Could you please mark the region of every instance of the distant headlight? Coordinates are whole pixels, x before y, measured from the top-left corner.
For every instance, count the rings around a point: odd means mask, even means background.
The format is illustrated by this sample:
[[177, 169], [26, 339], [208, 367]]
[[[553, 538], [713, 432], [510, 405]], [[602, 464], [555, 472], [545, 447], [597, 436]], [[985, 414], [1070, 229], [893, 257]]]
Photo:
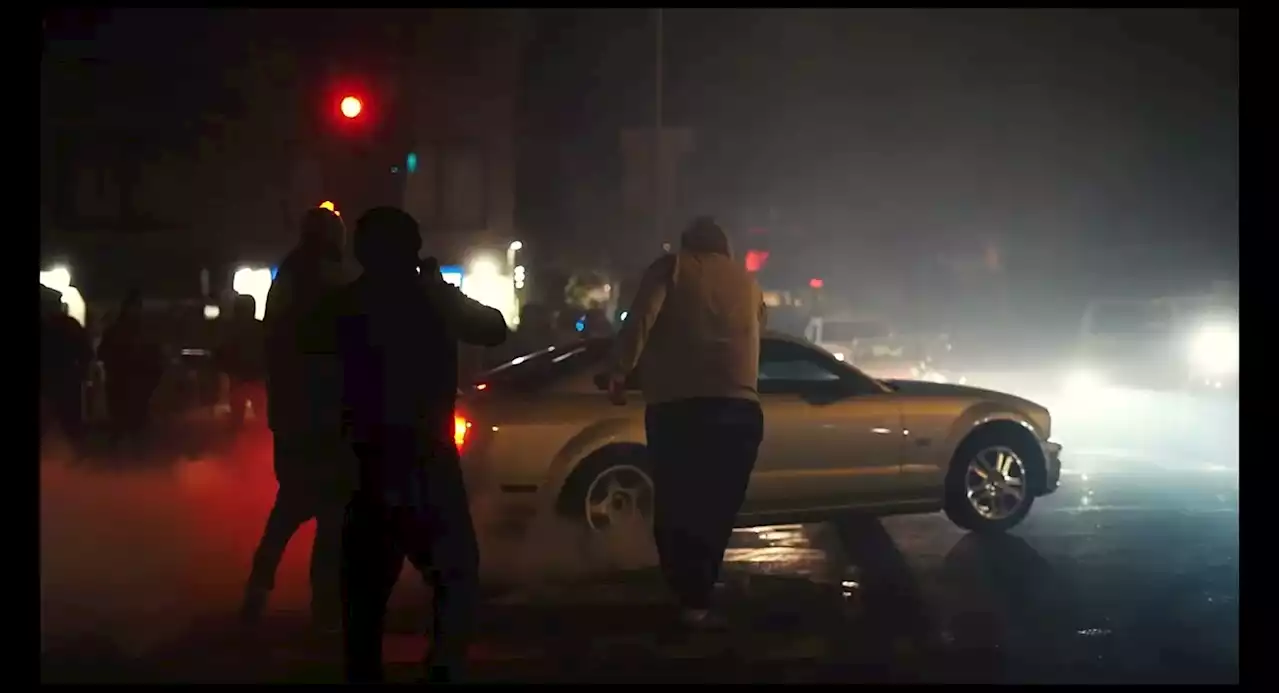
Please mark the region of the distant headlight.
[[1102, 389], [1106, 384], [1106, 379], [1100, 372], [1090, 369], [1081, 368], [1070, 372], [1066, 378], [1065, 385], [1067, 390], [1074, 393], [1088, 393]]
[[1213, 375], [1237, 374], [1239, 367], [1239, 341], [1238, 328], [1231, 325], [1211, 325], [1203, 328], [1195, 334], [1191, 344], [1190, 355], [1191, 365], [1199, 373]]

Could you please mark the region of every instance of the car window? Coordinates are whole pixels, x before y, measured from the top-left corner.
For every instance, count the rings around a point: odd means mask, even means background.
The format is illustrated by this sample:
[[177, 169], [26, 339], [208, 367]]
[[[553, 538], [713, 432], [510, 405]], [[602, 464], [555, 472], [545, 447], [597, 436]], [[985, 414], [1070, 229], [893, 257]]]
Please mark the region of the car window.
[[762, 356], [759, 367], [759, 380], [764, 381], [832, 381], [839, 380], [839, 375], [808, 358], [781, 358], [767, 359]]
[[827, 392], [845, 387], [840, 365], [816, 349], [784, 340], [766, 339], [762, 341], [759, 369], [758, 391], [762, 394], [773, 394]]
[[884, 391], [874, 380], [857, 370], [837, 361], [827, 353], [815, 347], [780, 339], [764, 339], [761, 345], [758, 390], [761, 394], [802, 394], [851, 396], [880, 393]]

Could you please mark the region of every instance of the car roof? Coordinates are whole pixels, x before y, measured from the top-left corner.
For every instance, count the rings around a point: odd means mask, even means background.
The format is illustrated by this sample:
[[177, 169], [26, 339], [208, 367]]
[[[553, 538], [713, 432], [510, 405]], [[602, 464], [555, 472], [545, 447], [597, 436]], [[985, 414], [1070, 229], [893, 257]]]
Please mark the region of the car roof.
[[[606, 352], [615, 338], [614, 336], [594, 336], [556, 345], [552, 348], [544, 348], [495, 367], [477, 376], [481, 378], [496, 375], [514, 366], [518, 366], [532, 357], [576, 351], [593, 351], [599, 354]], [[792, 345], [831, 360], [836, 360], [827, 351], [800, 337], [777, 331], [767, 330], [760, 335], [762, 340]], [[861, 372], [850, 364], [842, 363], [841, 365], [854, 371]], [[543, 359], [536, 359], [540, 364]], [[871, 377], [863, 373], [863, 377]], [[562, 360], [557, 356], [556, 361]]]
[[762, 340], [767, 339], [785, 342], [813, 349], [819, 348], [807, 340], [797, 336], [782, 332], [770, 330], [767, 330], [760, 335]]
[[[810, 342], [800, 337], [779, 331], [767, 330], [761, 334], [761, 339], [781, 341], [816, 350], [818, 348]], [[568, 348], [587, 345], [599, 345], [608, 344], [614, 341], [615, 336], [605, 336], [584, 338], [580, 340], [557, 346], [557, 349]]]

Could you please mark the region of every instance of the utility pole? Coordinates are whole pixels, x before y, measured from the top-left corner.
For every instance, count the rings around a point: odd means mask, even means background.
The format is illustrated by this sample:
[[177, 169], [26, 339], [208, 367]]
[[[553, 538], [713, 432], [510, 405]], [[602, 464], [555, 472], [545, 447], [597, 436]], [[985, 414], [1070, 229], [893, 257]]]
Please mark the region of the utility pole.
[[653, 163], [654, 216], [654, 224], [655, 238], [661, 243], [665, 243], [664, 222], [663, 165], [663, 144], [662, 140], [663, 114], [663, 8], [657, 8], [655, 27], [655, 93], [654, 97], [655, 115], [655, 131]]

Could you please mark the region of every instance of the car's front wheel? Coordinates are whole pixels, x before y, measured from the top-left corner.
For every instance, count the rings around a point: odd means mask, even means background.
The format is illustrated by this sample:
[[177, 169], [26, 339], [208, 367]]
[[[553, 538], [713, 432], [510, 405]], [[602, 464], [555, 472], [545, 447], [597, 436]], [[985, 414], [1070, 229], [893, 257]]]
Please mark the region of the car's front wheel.
[[987, 533], [1003, 532], [1019, 524], [1028, 514], [1034, 501], [1033, 488], [1037, 472], [1035, 451], [1018, 436], [1007, 436], [994, 432], [987, 433], [979, 432], [963, 443], [953, 458], [946, 482], [944, 504], [945, 513], [956, 525], [971, 531]]

